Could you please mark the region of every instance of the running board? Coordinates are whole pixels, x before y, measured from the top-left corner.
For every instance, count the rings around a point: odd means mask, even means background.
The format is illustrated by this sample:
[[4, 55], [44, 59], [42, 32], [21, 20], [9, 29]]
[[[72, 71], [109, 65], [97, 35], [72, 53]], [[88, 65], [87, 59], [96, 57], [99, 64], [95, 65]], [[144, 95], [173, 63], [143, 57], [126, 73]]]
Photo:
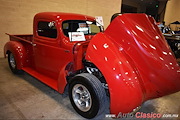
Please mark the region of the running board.
[[21, 69], [24, 70], [26, 72], [39, 80], [52, 88], [57, 91], [58, 91], [58, 86], [57, 82], [58, 84], [57, 80], [52, 79], [46, 76], [39, 73], [33, 69], [28, 67], [25, 67]]

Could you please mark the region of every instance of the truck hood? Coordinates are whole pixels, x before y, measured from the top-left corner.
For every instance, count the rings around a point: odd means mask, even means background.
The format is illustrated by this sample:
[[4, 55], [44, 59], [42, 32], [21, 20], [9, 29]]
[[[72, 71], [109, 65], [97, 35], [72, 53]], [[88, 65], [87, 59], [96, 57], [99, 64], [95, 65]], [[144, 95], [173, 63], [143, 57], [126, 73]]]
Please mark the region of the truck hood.
[[100, 70], [104, 77], [108, 85], [110, 96], [110, 112], [113, 114], [119, 114], [119, 112], [126, 113], [130, 112], [139, 106], [145, 101], [149, 99], [158, 97], [176, 92], [180, 90], [180, 68], [176, 61], [174, 56], [168, 45], [157, 26], [153, 18], [148, 16], [144, 14], [124, 14], [115, 18], [104, 32], [105, 33], [99, 33], [93, 37], [88, 45], [85, 58], [86, 60], [91, 62]]
[[145, 14], [123, 14], [114, 19], [112, 22], [105, 31], [104, 34], [108, 36], [116, 46], [119, 51], [123, 51], [130, 57], [131, 61], [131, 62], [137, 71], [143, 82], [145, 90], [145, 100], [165, 95], [176, 92], [180, 90], [180, 68], [171, 50], [162, 34], [158, 28], [154, 19], [151, 17]]

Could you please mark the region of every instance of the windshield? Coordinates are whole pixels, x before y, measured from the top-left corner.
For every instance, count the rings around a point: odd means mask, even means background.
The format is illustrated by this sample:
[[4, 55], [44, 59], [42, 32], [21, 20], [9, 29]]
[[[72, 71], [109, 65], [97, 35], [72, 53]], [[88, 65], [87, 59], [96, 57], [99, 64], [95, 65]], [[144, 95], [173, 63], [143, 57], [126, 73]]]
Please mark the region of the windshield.
[[83, 32], [85, 36], [86, 35], [94, 35], [100, 32], [101, 32], [101, 30], [100, 26], [97, 26], [95, 21], [91, 22], [93, 21], [74, 20], [67, 20], [69, 21], [64, 21], [62, 26], [63, 28], [64, 35], [68, 36], [66, 37], [70, 36], [67, 34], [70, 32]]

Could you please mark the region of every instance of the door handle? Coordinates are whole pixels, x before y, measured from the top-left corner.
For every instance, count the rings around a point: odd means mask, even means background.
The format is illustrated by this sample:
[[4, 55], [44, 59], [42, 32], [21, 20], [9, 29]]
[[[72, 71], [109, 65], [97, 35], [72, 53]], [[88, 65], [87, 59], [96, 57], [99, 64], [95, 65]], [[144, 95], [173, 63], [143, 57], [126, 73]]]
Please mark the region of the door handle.
[[69, 53], [71, 51], [67, 50], [64, 50], [64, 52]]
[[33, 47], [37, 46], [35, 45], [37, 44], [32, 44]]

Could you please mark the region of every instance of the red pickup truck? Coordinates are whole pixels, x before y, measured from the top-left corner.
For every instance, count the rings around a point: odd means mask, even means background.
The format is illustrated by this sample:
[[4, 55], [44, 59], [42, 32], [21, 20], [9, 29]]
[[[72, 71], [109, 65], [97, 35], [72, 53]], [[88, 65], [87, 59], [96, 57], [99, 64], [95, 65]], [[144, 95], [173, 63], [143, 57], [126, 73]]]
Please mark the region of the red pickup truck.
[[106, 107], [108, 97], [110, 101], [110, 112], [117, 115], [120, 113], [128, 113], [133, 111], [145, 101], [150, 99], [155, 98], [176, 92], [180, 90], [180, 68], [173, 54], [157, 26], [153, 18], [144, 14], [121, 14], [112, 21], [105, 31], [103, 31], [101, 26], [97, 25], [94, 17], [78, 14], [51, 12], [44, 12], [35, 14], [33, 28], [33, 35], [10, 35], [10, 41], [6, 43], [4, 50], [4, 54], [8, 56], [9, 67], [13, 73], [18, 73], [22, 70], [28, 73], [46, 84], [62, 94], [68, 87], [69, 97], [73, 107], [79, 114], [86, 118], [92, 118], [102, 113]]

